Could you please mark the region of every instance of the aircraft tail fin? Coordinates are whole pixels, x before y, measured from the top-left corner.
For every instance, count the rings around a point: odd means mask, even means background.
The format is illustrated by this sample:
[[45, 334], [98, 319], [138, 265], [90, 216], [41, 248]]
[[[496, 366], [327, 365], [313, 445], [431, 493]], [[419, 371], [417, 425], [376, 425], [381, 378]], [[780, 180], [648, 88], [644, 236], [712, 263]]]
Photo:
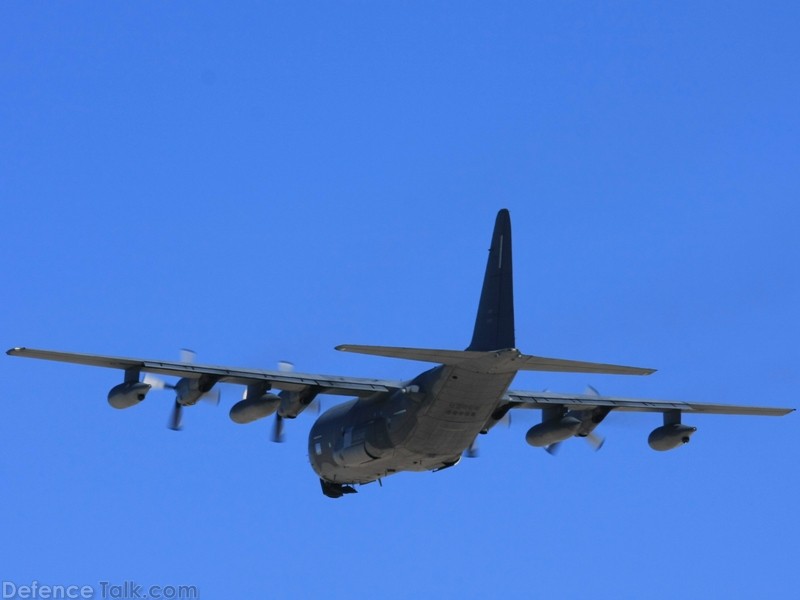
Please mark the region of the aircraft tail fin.
[[508, 209], [501, 209], [497, 215], [490, 248], [472, 340], [466, 351], [488, 351], [515, 347], [513, 288], [511, 231], [510, 217]]
[[510, 216], [508, 210], [502, 209], [497, 214], [472, 340], [468, 348], [463, 351], [454, 350], [362, 345], [340, 345], [335, 348], [341, 351], [451, 365], [462, 365], [487, 372], [546, 371], [557, 372], [632, 375], [650, 375], [653, 369], [543, 357], [522, 354], [515, 347], [514, 315]]

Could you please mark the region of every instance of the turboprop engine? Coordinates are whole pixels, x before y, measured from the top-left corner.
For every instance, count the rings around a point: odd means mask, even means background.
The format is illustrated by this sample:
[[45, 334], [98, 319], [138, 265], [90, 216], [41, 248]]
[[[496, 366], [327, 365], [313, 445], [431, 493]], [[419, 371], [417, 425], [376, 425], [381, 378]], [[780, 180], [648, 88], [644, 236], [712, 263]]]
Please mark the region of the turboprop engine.
[[151, 388], [149, 384], [137, 381], [133, 381], [125, 382], [114, 387], [108, 392], [108, 403], [113, 407], [117, 409], [125, 409], [137, 404], [143, 400]]
[[[176, 394], [176, 402], [181, 405], [186, 406], [192, 406], [211, 391], [218, 378], [219, 377], [209, 376], [204, 374], [198, 378], [191, 378], [185, 377], [180, 379], [173, 387]], [[220, 400], [217, 395], [216, 401]]]

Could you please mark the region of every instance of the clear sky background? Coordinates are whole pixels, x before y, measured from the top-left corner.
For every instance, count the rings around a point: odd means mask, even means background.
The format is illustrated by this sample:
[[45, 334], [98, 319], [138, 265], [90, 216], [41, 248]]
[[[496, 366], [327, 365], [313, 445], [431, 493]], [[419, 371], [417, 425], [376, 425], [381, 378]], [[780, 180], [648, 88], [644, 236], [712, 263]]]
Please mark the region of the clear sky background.
[[[0, 6], [0, 337], [5, 344], [174, 360], [182, 346], [196, 350], [199, 362], [268, 368], [289, 359], [302, 371], [404, 380], [425, 368], [425, 364], [336, 353], [335, 344], [352, 343], [464, 348], [470, 339], [493, 221], [498, 208], [509, 207], [514, 227], [517, 344], [525, 353], [659, 368], [648, 378], [522, 373], [512, 387], [580, 393], [588, 383], [608, 395], [798, 407], [800, 208], [800, 10], [795, 2], [546, 3], [545, 2], [212, 2], [63, 3], [3, 2]], [[226, 416], [242, 389], [225, 386], [221, 405], [187, 408], [181, 434], [166, 429], [172, 394], [154, 391], [140, 406], [117, 412], [106, 404], [107, 390], [123, 380], [119, 371], [2, 357], [0, 425], [0, 579], [16, 582], [194, 584], [206, 599], [338, 597], [731, 598], [778, 597], [795, 593], [799, 547], [798, 415], [775, 418], [700, 416], [685, 420], [700, 428], [688, 447], [656, 454], [645, 443], [658, 415], [612, 414], [600, 428], [608, 442], [598, 454], [574, 439], [554, 458], [523, 441], [537, 414], [515, 415], [511, 426], [481, 437], [481, 456], [442, 473], [399, 474], [336, 502], [323, 496], [305, 453], [312, 414], [287, 423], [287, 443], [269, 443], [270, 422], [236, 426]]]

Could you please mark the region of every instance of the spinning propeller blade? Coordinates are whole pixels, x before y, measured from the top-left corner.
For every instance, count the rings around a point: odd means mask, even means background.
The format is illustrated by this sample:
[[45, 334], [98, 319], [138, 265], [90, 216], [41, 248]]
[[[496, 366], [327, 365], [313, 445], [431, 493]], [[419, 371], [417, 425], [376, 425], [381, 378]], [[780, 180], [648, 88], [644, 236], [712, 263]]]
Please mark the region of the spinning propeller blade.
[[221, 393], [219, 389], [213, 389], [202, 396], [201, 395], [200, 401], [212, 404], [216, 406], [219, 405], [221, 398]]
[[[592, 448], [595, 451], [599, 450], [603, 445], [605, 441], [604, 437], [598, 435], [593, 431], [588, 432], [590, 433], [578, 435], [575, 437], [583, 437]], [[554, 456], [558, 453], [560, 447], [563, 442], [556, 442], [549, 445], [544, 448], [548, 453]], [[584, 391], [584, 395], [600, 397], [600, 393], [591, 385], [587, 385]], [[591, 412], [584, 412], [580, 418], [586, 423], [589, 416], [591, 416]], [[601, 420], [606, 416], [603, 413]]]
[[554, 443], [549, 445], [544, 448], [546, 452], [553, 456], [557, 455], [558, 452], [562, 443], [563, 442], [556, 442]]
[[[592, 431], [585, 438], [588, 444], [592, 447], [594, 451], [598, 451], [603, 445], [605, 441], [604, 437], [598, 435]], [[592, 386], [587, 384], [585, 392], [587, 395], [591, 395], [595, 396], [600, 397], [600, 394], [597, 389]]]
[[477, 458], [479, 455], [479, 449], [478, 442], [476, 437], [472, 442], [468, 448], [464, 452], [464, 456], [468, 458]]
[[593, 432], [586, 436], [586, 440], [595, 451], [601, 449], [605, 441], [605, 438], [596, 434]]
[[168, 428], [174, 431], [181, 431], [182, 416], [183, 406], [176, 400], [174, 404], [168, 425]]
[[[168, 428], [175, 431], [181, 430], [183, 406], [176, 398], [168, 423]], [[148, 373], [143, 376], [143, 383], [149, 384], [152, 389], [176, 389], [176, 385], [171, 384], [154, 375]], [[218, 406], [221, 396], [219, 389], [213, 389], [203, 395], [198, 399]], [[186, 348], [180, 350], [179, 359], [181, 363], [194, 363], [196, 356], [196, 352]]]
[[[271, 437], [271, 441], [277, 443], [281, 443], [285, 442], [283, 417], [280, 413], [280, 408], [275, 415]], [[282, 372], [292, 372], [294, 369], [294, 364], [288, 361], [282, 360], [278, 362], [278, 370]]]
[[271, 441], [278, 443], [284, 443], [283, 422], [283, 418], [280, 414], [276, 413], [274, 421], [272, 433], [271, 437]]
[[143, 383], [149, 384], [152, 389], [159, 389], [172, 388], [173, 386], [169, 385], [162, 379], [154, 375], [148, 373], [143, 376]]

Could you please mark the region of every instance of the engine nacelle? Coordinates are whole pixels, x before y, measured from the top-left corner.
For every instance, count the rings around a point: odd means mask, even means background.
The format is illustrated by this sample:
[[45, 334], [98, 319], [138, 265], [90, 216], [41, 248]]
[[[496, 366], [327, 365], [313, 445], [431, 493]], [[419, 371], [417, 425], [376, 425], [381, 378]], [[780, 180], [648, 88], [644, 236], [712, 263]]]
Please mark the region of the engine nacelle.
[[272, 415], [279, 407], [281, 400], [278, 396], [270, 393], [266, 393], [257, 397], [244, 399], [234, 404], [229, 413], [230, 419], [236, 423], [243, 424], [250, 423], [259, 419]]
[[137, 404], [143, 400], [151, 388], [151, 385], [136, 381], [131, 381], [120, 384], [112, 388], [108, 394], [108, 403], [113, 407], [117, 409], [125, 409]]
[[551, 419], [543, 422], [529, 429], [526, 435], [526, 440], [529, 445], [536, 447], [545, 447], [573, 436], [581, 426], [582, 421], [576, 417], [567, 415], [563, 417]]
[[199, 378], [190, 378], [186, 377], [182, 378], [176, 383], [174, 387], [176, 394], [176, 400], [180, 405], [189, 406], [196, 404], [199, 399], [205, 394], [210, 391], [213, 386], [213, 381], [210, 383], [204, 375]]
[[279, 399], [280, 397], [279, 415], [283, 417], [292, 419], [295, 418], [308, 407], [318, 394], [319, 390], [314, 387], [308, 387], [300, 391], [291, 391], [285, 390], [280, 392]]
[[667, 451], [678, 447], [689, 442], [692, 434], [696, 432], [697, 428], [679, 423], [673, 423], [661, 426], [652, 431], [648, 438], [648, 443], [653, 450], [660, 451]]

